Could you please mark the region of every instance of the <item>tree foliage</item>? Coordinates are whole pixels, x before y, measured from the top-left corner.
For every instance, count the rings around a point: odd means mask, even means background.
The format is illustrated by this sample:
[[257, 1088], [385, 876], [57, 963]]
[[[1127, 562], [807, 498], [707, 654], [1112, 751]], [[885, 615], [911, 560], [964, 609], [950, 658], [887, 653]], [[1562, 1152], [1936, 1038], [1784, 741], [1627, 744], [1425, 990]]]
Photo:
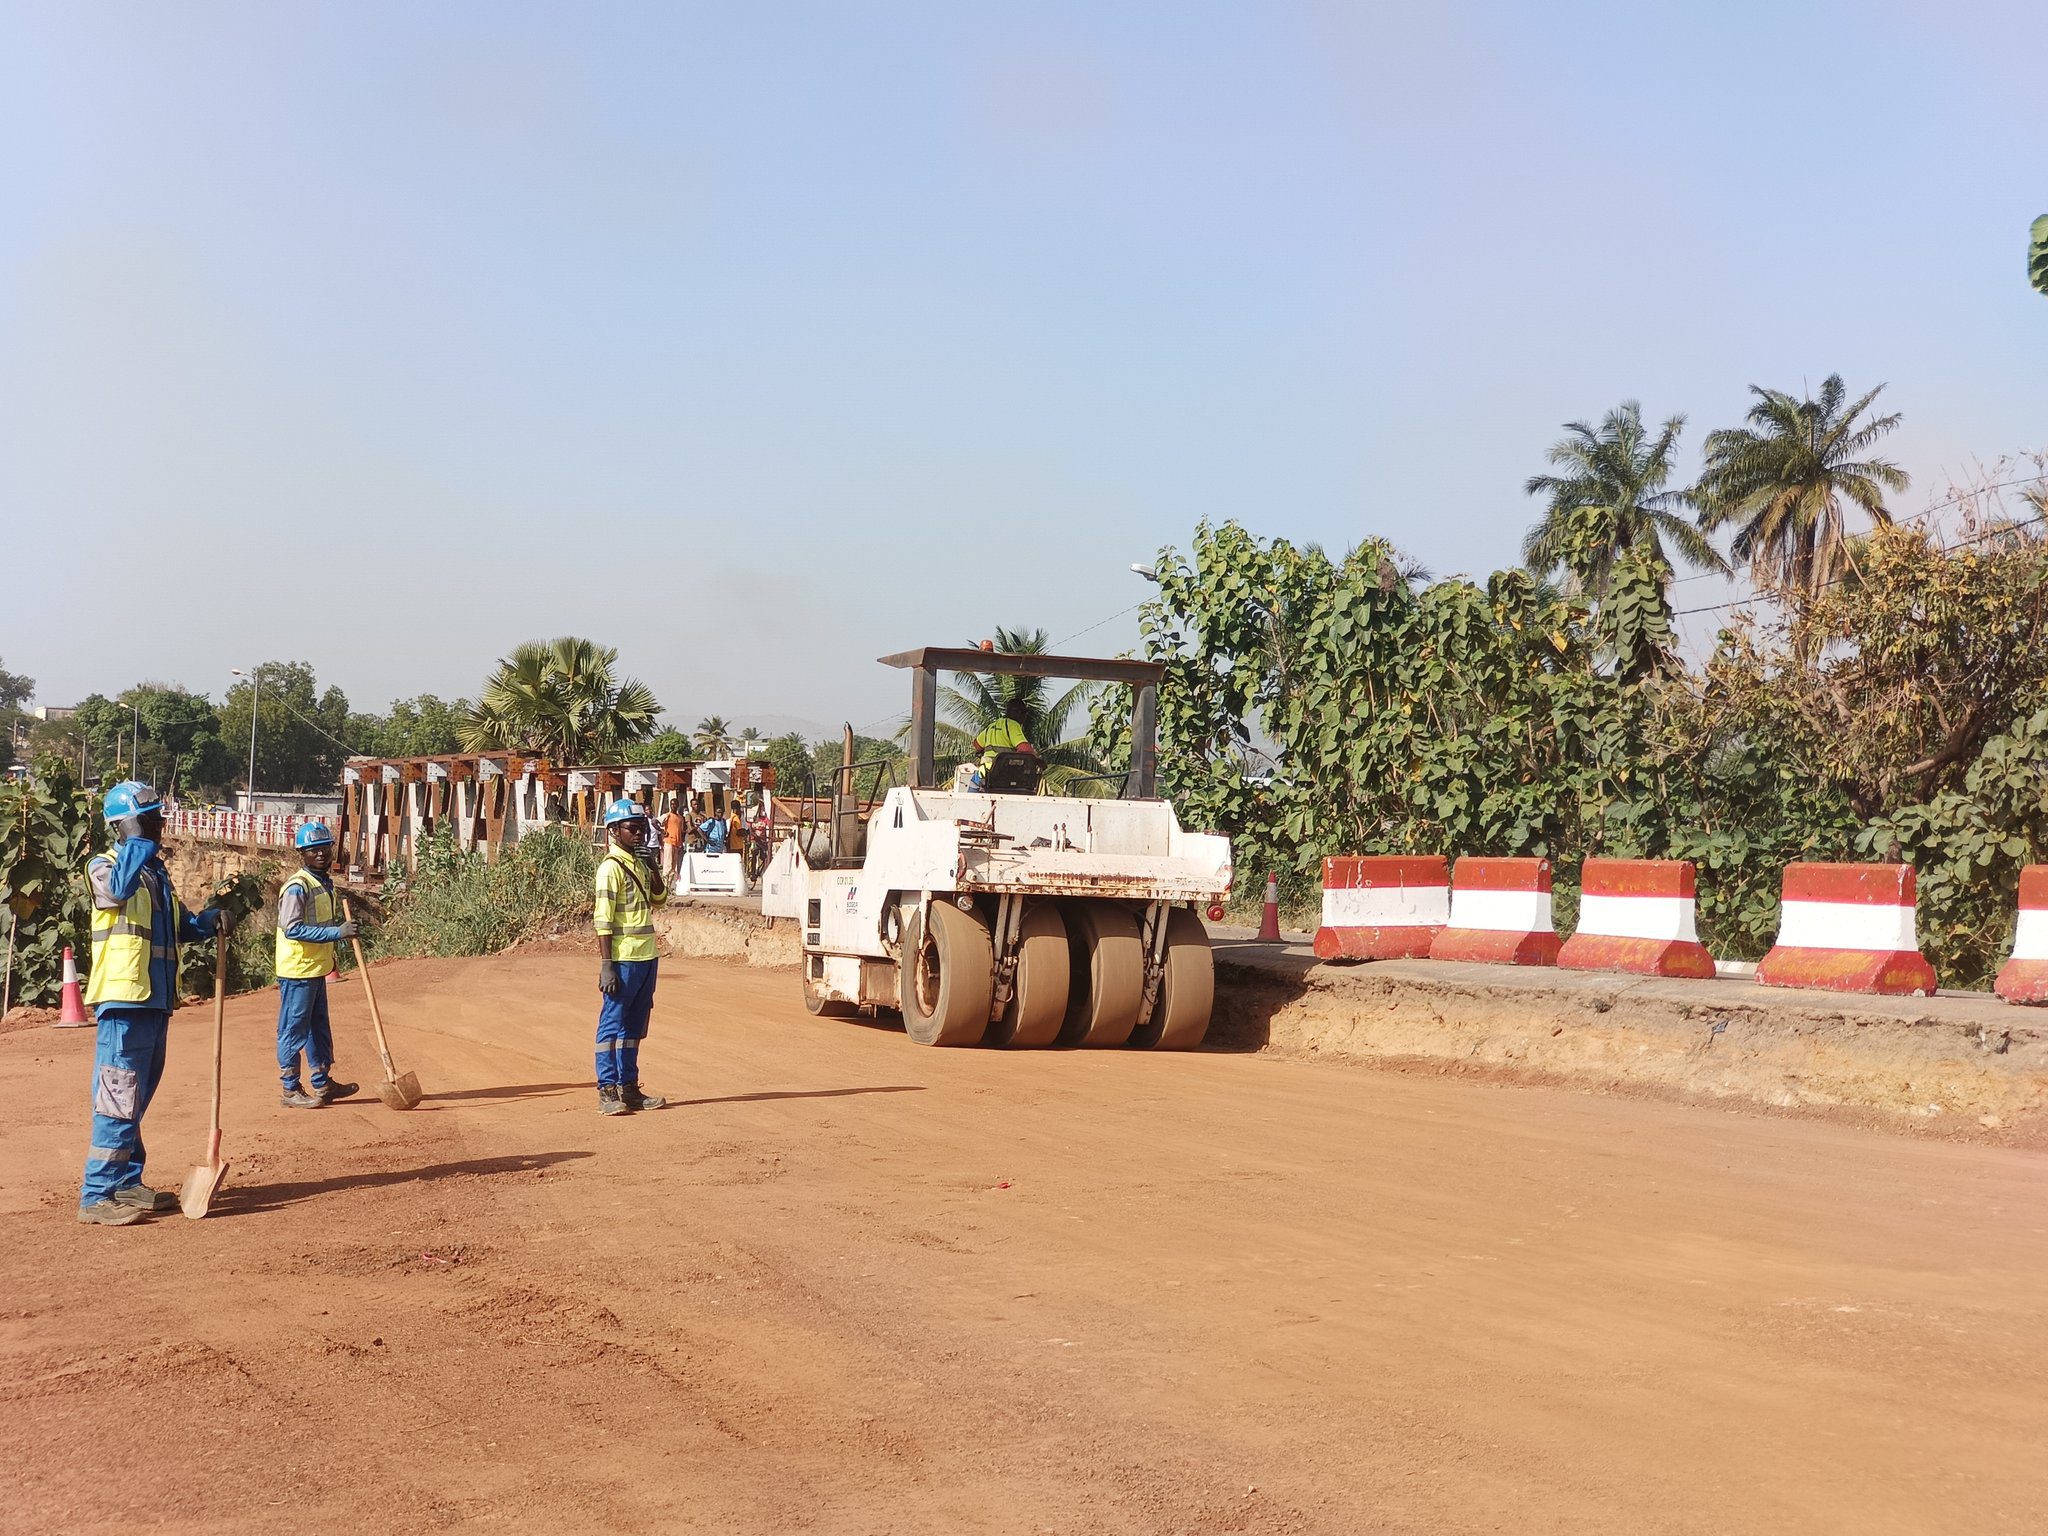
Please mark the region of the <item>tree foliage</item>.
[[1850, 545], [1843, 504], [1854, 504], [1878, 526], [1891, 521], [1884, 494], [1904, 492], [1910, 479], [1889, 459], [1863, 457], [1902, 419], [1897, 413], [1863, 420], [1882, 384], [1849, 403], [1841, 376], [1829, 375], [1816, 398], [1797, 398], [1785, 392], [1752, 386], [1755, 399], [1745, 427], [1713, 432], [1705, 442], [1706, 463], [1694, 494], [1708, 532], [1729, 525], [1736, 530], [1730, 550], [1737, 560], [1746, 561], [1759, 588], [1810, 599], [1842, 574]]
[[[1700, 672], [1676, 665], [1659, 569], [1635, 548], [1613, 561], [1603, 603], [1546, 588], [1520, 570], [1417, 588], [1399, 579], [1388, 545], [1369, 539], [1341, 557], [1203, 524], [1187, 556], [1161, 551], [1158, 596], [1143, 609], [1144, 652], [1166, 668], [1160, 701], [1162, 785], [1187, 824], [1230, 834], [1240, 870], [1276, 869], [1298, 891], [1311, 890], [1322, 855], [1421, 852], [1550, 856], [1567, 897], [1584, 856], [1688, 858], [1700, 867], [1702, 935], [1724, 956], [1755, 958], [1775, 933], [1779, 875], [1788, 860], [1909, 856], [1922, 867], [1923, 936], [1946, 982], [1982, 985], [2011, 919], [2019, 865], [2048, 851], [2048, 549], [2020, 540], [1944, 552], [1913, 530], [1879, 529], [1857, 555], [1857, 575], [1793, 614], [1730, 625]], [[1120, 751], [1118, 703], [1097, 711], [1098, 747]]]
[[229, 751], [247, 757], [253, 704], [256, 728], [256, 789], [279, 792], [332, 792], [339, 783], [341, 764], [358, 747], [346, 741], [352, 720], [346, 695], [336, 686], [321, 688], [309, 663], [269, 661], [228, 690], [218, 713], [220, 737]]
[[86, 858], [105, 841], [94, 797], [78, 788], [67, 763], [46, 759], [33, 779], [0, 784], [0, 921], [8, 924], [13, 948], [10, 995], [14, 1002], [50, 1007], [59, 1001], [62, 949], [69, 944], [80, 957], [88, 953], [90, 908], [82, 871]]
[[525, 642], [503, 658], [486, 682], [478, 700], [463, 712], [462, 746], [465, 751], [521, 751], [565, 764], [618, 760], [626, 747], [655, 733], [661, 708], [651, 691], [637, 680], [617, 676], [617, 650], [580, 637], [561, 637], [553, 640]]
[[1605, 593], [1616, 560], [1633, 551], [1668, 578], [1672, 563], [1666, 545], [1693, 566], [1716, 571], [1728, 569], [1720, 553], [1687, 516], [1687, 493], [1666, 488], [1673, 471], [1673, 456], [1686, 418], [1673, 415], [1653, 436], [1643, 422], [1639, 403], [1630, 399], [1607, 413], [1597, 429], [1584, 422], [1567, 423], [1564, 436], [1546, 455], [1558, 473], [1532, 476], [1525, 484], [1526, 493], [1546, 498], [1546, 515], [1529, 531], [1523, 550], [1525, 566], [1539, 577], [1563, 568], [1581, 590], [1597, 598]]
[[[958, 672], [937, 692], [941, 719], [935, 723], [935, 750], [942, 763], [963, 761], [973, 755], [977, 734], [1005, 715], [1019, 722], [1044, 766], [1043, 782], [1047, 793], [1098, 793], [1100, 782], [1089, 782], [1106, 770], [1085, 729], [1076, 729], [1088, 715], [1093, 686], [1085, 682], [1058, 689], [1052, 679]], [[1044, 629], [1014, 630], [997, 627], [993, 638], [995, 651], [1014, 654], [1044, 654], [1049, 646]]]

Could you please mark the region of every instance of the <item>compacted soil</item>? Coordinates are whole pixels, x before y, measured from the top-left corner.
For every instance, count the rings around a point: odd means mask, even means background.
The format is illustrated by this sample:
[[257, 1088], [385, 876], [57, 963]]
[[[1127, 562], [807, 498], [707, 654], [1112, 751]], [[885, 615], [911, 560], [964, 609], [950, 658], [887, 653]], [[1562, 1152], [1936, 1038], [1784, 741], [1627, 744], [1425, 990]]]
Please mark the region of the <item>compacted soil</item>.
[[[335, 1032], [361, 1098], [312, 1113], [277, 1105], [270, 995], [230, 1002], [225, 1185], [211, 1216], [107, 1231], [71, 1219], [86, 1139], [91, 1030], [18, 1029], [0, 1038], [0, 1530], [715, 1532], [1613, 1532], [2041, 1532], [2048, 1520], [2048, 1155], [1671, 1104], [1236, 1054], [929, 1051], [887, 1027], [806, 1017], [791, 972], [668, 961], [642, 1073], [671, 1109], [604, 1121], [591, 1088], [595, 963], [585, 954], [533, 952], [485, 960], [383, 964], [375, 970], [396, 1053], [430, 1095], [409, 1115], [381, 1106], [360, 991], [335, 985]], [[202, 1007], [178, 1015], [166, 1082], [147, 1124], [150, 1182], [175, 1189], [202, 1150], [211, 1019]]]

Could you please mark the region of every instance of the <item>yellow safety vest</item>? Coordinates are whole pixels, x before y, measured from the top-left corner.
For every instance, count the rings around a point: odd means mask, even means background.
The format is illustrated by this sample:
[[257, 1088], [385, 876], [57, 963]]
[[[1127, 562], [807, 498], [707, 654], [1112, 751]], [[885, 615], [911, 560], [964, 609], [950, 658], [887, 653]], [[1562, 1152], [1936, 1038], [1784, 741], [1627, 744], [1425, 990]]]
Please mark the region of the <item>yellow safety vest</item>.
[[612, 955], [615, 960], [631, 962], [654, 960], [658, 952], [652, 917], [652, 907], [666, 903], [666, 892], [656, 893], [637, 859], [615, 847], [608, 848], [596, 871], [593, 925], [597, 935], [612, 937]]
[[[90, 971], [83, 999], [89, 1006], [109, 1002], [147, 1003], [151, 996], [150, 965], [152, 960], [155, 907], [150, 881], [146, 875], [121, 907], [104, 909], [94, 905], [90, 920]], [[111, 867], [116, 861], [111, 853], [98, 853], [87, 860], [87, 888], [91, 887], [91, 865], [102, 860]], [[173, 893], [170, 931], [177, 933], [182, 912]], [[175, 1005], [175, 984], [171, 1002]]]
[[990, 723], [982, 729], [976, 739], [987, 760], [992, 761], [994, 753], [1004, 750], [1015, 750], [1029, 743], [1025, 728], [1005, 715]]
[[[289, 938], [281, 920], [275, 933], [275, 972], [280, 978], [309, 979], [324, 977], [336, 970], [335, 945], [331, 942], [305, 942]], [[297, 887], [307, 893], [301, 921], [314, 926], [334, 926], [337, 921], [335, 896], [311, 872], [302, 868], [285, 881], [283, 889]]]

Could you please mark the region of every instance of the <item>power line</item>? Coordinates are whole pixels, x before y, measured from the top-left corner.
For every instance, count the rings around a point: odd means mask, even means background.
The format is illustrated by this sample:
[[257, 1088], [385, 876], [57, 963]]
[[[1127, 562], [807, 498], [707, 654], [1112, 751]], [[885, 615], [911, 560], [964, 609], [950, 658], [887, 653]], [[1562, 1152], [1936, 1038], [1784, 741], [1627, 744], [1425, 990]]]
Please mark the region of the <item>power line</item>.
[[1056, 652], [1060, 647], [1107, 625], [1143, 607], [1149, 599], [1143, 599], [1118, 612], [1098, 621], [1083, 629], [1052, 643], [1048, 648]]
[[[1995, 538], [2009, 536], [2022, 529], [2048, 520], [2048, 511], [2016, 522], [2003, 524], [1952, 544], [1939, 547], [1936, 553], [1945, 555]], [[1696, 614], [1718, 612], [1733, 608], [1748, 606], [1758, 601], [1758, 596], [1754, 594], [1748, 597], [1727, 602], [1674, 611], [1674, 618]], [[1830, 579], [1818, 585], [1823, 588], [1851, 579], [1853, 571]]]

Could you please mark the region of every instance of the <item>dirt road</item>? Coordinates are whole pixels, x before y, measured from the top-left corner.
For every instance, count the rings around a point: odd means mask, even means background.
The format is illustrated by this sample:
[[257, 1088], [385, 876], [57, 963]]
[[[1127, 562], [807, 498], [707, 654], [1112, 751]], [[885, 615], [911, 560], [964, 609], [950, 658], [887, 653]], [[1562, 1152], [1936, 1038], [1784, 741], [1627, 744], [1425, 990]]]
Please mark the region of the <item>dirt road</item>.
[[[227, 1147], [235, 1166], [212, 1218], [106, 1231], [70, 1219], [84, 1143], [90, 1030], [0, 1035], [0, 1529], [398, 1533], [476, 1527], [541, 1532], [2033, 1532], [2048, 1528], [2048, 1159], [2037, 1153], [1889, 1138], [1844, 1127], [1247, 1056], [932, 1052], [887, 1031], [803, 1015], [789, 974], [669, 961], [644, 1076], [683, 1104], [623, 1121], [600, 1120], [590, 1085], [591, 959], [546, 954], [379, 967], [395, 1047], [431, 1095], [411, 1116], [363, 1099], [311, 1113], [276, 1106], [269, 996], [231, 1004]], [[180, 1014], [167, 1081], [147, 1127], [152, 1182], [174, 1189], [201, 1148], [206, 1010]], [[354, 988], [334, 994], [345, 1065], [369, 1082], [366, 1016]]]

